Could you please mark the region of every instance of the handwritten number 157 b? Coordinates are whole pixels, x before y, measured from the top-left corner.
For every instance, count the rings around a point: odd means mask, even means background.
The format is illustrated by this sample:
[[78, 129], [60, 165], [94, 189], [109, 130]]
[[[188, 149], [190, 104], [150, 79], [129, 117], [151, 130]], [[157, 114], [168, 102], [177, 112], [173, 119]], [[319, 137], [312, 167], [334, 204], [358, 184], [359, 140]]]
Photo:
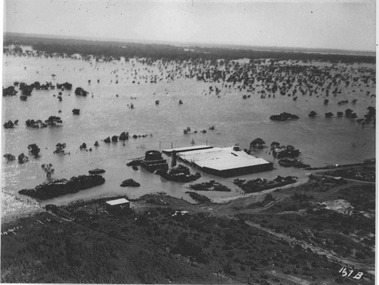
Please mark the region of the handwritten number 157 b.
[[363, 272], [357, 272], [354, 276], [354, 270], [348, 270], [347, 268], [343, 267], [339, 270], [339, 273], [341, 273], [342, 277], [348, 277], [353, 276], [351, 277], [358, 280], [362, 278], [363, 274]]

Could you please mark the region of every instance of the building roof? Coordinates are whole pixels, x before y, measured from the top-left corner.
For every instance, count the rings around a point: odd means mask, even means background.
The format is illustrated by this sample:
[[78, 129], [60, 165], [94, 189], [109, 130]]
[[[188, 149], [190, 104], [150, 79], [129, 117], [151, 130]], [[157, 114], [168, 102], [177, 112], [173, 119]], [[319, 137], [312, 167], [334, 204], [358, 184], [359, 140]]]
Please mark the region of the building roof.
[[130, 202], [128, 200], [124, 198], [120, 198], [120, 199], [111, 200], [106, 202], [106, 204], [113, 206], [118, 205], [126, 204]]
[[205, 149], [190, 151], [178, 154], [182, 158], [187, 161], [195, 163], [201, 167], [205, 167], [221, 171], [226, 170], [235, 169], [252, 166], [259, 165], [269, 164], [269, 162], [263, 159], [252, 156], [243, 151], [234, 151], [232, 147], [226, 147], [222, 148], [218, 147], [214, 147], [211, 149]]

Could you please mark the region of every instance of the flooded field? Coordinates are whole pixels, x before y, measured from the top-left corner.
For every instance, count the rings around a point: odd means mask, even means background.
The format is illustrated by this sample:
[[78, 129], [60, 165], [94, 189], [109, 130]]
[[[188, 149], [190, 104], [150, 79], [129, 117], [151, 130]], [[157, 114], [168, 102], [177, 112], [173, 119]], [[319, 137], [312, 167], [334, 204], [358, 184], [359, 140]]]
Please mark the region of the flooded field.
[[[107, 170], [104, 176], [106, 183], [94, 188], [46, 201], [43, 203], [63, 204], [81, 199], [111, 196], [123, 193], [134, 199], [146, 193], [165, 192], [172, 196], [192, 201], [185, 193], [188, 189], [188, 184], [169, 182], [142, 169], [136, 171], [125, 165], [132, 159], [143, 156], [147, 150], [197, 145], [231, 146], [238, 143], [242, 149], [247, 148], [252, 140], [259, 137], [269, 146], [273, 141], [293, 145], [301, 151], [300, 159], [313, 167], [361, 162], [375, 156], [375, 126], [358, 124], [356, 120], [344, 117], [337, 118], [336, 113], [350, 108], [357, 114], [357, 118], [363, 118], [369, 106], [375, 106], [375, 84], [365, 78], [375, 72], [375, 66], [368, 64], [347, 64], [343, 63], [279, 61], [275, 63], [282, 68], [281, 78], [284, 82], [296, 73], [291, 69], [286, 71], [285, 67], [295, 65], [309, 68], [309, 74], [324, 74], [326, 69], [336, 79], [338, 92], [326, 95], [326, 77], [321, 76], [318, 92], [295, 93], [291, 86], [283, 96], [279, 91], [268, 92], [266, 86], [259, 78], [267, 76], [269, 62], [263, 60], [253, 64], [256, 81], [245, 89], [242, 83], [225, 82], [221, 80], [199, 80], [190, 74], [199, 70], [215, 70], [214, 66], [191, 62], [124, 60], [98, 61], [94, 58], [82, 59], [55, 57], [32, 57], [4, 54], [3, 88], [13, 85], [15, 81], [30, 84], [36, 81], [56, 83], [73, 83], [73, 90], [34, 90], [25, 102], [19, 99], [19, 95], [3, 97], [2, 122], [18, 120], [18, 125], [12, 129], [3, 129], [2, 152], [18, 156], [21, 152], [29, 156], [29, 162], [20, 165], [17, 160], [7, 163], [3, 157], [2, 185], [3, 199], [2, 215], [14, 214], [18, 211], [22, 212], [22, 203], [12, 203], [12, 198], [27, 202], [27, 198], [16, 193], [21, 189], [33, 188], [47, 180], [41, 166], [45, 163], [51, 163], [55, 169], [54, 178], [67, 178], [88, 173], [89, 169], [100, 168]], [[269, 152], [268, 147], [254, 153], [275, 164], [273, 171], [247, 175], [243, 179], [264, 178], [272, 179], [278, 176], [294, 175], [300, 179], [306, 176], [307, 170], [281, 167]], [[230, 197], [241, 195], [232, 178], [221, 178], [202, 173], [199, 182], [215, 179], [234, 190], [230, 192], [208, 192], [204, 194], [211, 198]], [[60, 116], [63, 122], [63, 126], [38, 129], [25, 127], [25, 120], [45, 120], [50, 116]], [[101, 141], [110, 136], [117, 135], [125, 131], [132, 135], [148, 135], [143, 137], [131, 138], [127, 141], [107, 144]], [[281, 122], [269, 120], [269, 116], [283, 112], [299, 115], [299, 120]], [[247, 68], [249, 61], [242, 60], [238, 65], [234, 62], [228, 70], [221, 64], [216, 69], [222, 72]], [[120, 188], [121, 181], [132, 178], [142, 185], [138, 188]], [[37, 144], [41, 150], [39, 159], [28, 154], [28, 144]], [[57, 143], [66, 143], [66, 155], [53, 154]], [[77, 86], [89, 92], [88, 96], [75, 96], [74, 91]], [[320, 115], [315, 118], [307, 117], [312, 109]], [[187, 127], [198, 133], [182, 134]], [[86, 143], [88, 151], [78, 149], [82, 143]], [[72, 115], [73, 108], [80, 109], [80, 115]], [[331, 118], [324, 118], [327, 111], [335, 115]], [[58, 92], [62, 92], [62, 101], [58, 100]], [[93, 146], [97, 140], [100, 146]], [[324, 104], [326, 97], [330, 102]], [[215, 130], [208, 130], [213, 125]]]

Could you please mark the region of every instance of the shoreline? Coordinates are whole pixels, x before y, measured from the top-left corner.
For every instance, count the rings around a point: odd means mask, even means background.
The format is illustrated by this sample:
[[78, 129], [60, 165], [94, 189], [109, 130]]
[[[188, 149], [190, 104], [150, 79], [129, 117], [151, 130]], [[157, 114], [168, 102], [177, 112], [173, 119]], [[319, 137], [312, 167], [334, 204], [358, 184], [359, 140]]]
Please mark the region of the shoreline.
[[316, 170], [332, 170], [339, 169], [347, 167], [367, 166], [373, 165], [376, 166], [376, 159], [374, 158], [372, 158], [360, 163], [344, 164], [338, 165], [340, 164], [331, 165], [323, 167], [309, 167], [303, 169], [305, 170], [313, 171]]
[[[30, 216], [43, 211], [43, 208], [38, 201], [29, 199], [23, 200], [8, 193], [1, 192], [1, 218], [0, 220], [2, 225], [24, 217]], [[7, 206], [7, 210], [4, 214], [3, 209], [6, 204], [10, 204], [13, 206]], [[24, 210], [21, 213], [20, 209]]]
[[252, 197], [253, 196], [259, 196], [263, 195], [282, 189], [287, 189], [292, 187], [294, 188], [299, 187], [309, 182], [309, 178], [307, 179], [303, 179], [295, 183], [289, 184], [283, 186], [267, 189], [259, 192], [244, 194], [241, 195], [243, 196], [237, 196], [221, 198], [213, 198], [212, 201], [216, 204], [225, 204], [235, 200]]
[[[295, 183], [264, 190], [259, 192], [244, 194], [228, 197], [222, 197], [210, 198], [210, 205], [224, 205], [240, 199], [248, 199], [248, 198], [261, 196], [278, 190], [301, 187], [309, 182], [311, 178], [307, 177], [300, 180]], [[18, 198], [9, 194], [2, 193], [2, 195], [10, 196], [12, 200], [16, 201], [22, 209], [25, 205], [29, 205], [27, 211], [16, 213], [6, 213], [4, 216], [3, 212], [0, 220], [2, 225], [14, 222], [20, 219], [46, 211], [44, 207], [36, 200], [25, 202]], [[70, 203], [60, 204], [58, 207], [74, 206], [82, 204], [92, 204], [104, 200], [126, 197], [129, 201], [134, 202], [143, 201], [145, 196], [152, 195], [163, 195], [174, 199], [183, 200], [176, 197], [172, 196], [165, 192], [152, 192], [133, 199], [128, 197], [127, 195], [119, 195], [102, 198], [91, 198], [87, 200], [81, 200], [69, 202]], [[367, 162], [349, 164], [311, 168], [306, 168], [305, 170], [315, 171], [320, 170], [333, 171], [331, 170], [346, 168], [354, 168], [362, 166], [376, 166], [375, 161], [371, 159]], [[200, 203], [185, 201], [192, 205], [202, 204]], [[360, 183], [365, 181], [356, 181]], [[49, 201], [47, 200], [43, 202]]]

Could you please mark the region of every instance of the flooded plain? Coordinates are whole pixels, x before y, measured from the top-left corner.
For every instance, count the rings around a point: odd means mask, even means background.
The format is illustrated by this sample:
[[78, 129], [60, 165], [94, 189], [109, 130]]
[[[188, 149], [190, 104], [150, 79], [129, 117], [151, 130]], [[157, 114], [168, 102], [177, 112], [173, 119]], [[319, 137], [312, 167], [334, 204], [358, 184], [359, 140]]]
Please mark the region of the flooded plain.
[[[16, 81], [30, 84], [36, 81], [57, 83], [73, 83], [73, 90], [34, 90], [26, 101], [21, 101], [19, 95], [3, 97], [2, 121], [19, 120], [18, 126], [12, 129], [2, 129], [2, 152], [18, 156], [21, 152], [29, 156], [29, 162], [20, 165], [17, 160], [7, 163], [3, 157], [2, 184], [2, 216], [23, 212], [21, 204], [12, 201], [36, 202], [17, 193], [20, 189], [33, 188], [47, 180], [41, 166], [45, 163], [51, 163], [55, 169], [54, 178], [65, 178], [85, 174], [91, 169], [104, 168], [106, 183], [100, 186], [43, 202], [41, 206], [48, 203], [63, 204], [78, 200], [126, 194], [129, 198], [136, 198], [146, 193], [165, 192], [172, 196], [192, 201], [186, 193], [189, 184], [171, 182], [141, 169], [136, 171], [125, 165], [128, 161], [143, 156], [147, 150], [198, 145], [231, 146], [238, 143], [242, 149], [247, 148], [254, 138], [262, 138], [268, 146], [274, 141], [295, 146], [301, 151], [300, 159], [313, 167], [361, 162], [366, 159], [375, 157], [375, 126], [358, 124], [355, 120], [344, 117], [325, 118], [324, 113], [342, 111], [351, 108], [361, 119], [367, 112], [367, 107], [375, 105], [375, 85], [363, 83], [364, 74], [375, 69], [373, 64], [333, 64], [318, 62], [301, 62], [297, 64], [322, 68], [327, 66], [336, 72], [340, 70], [358, 79], [348, 86], [340, 83], [338, 94], [328, 96], [329, 103], [324, 105], [325, 93], [299, 95], [295, 101], [292, 96], [261, 96], [263, 88], [257, 80], [253, 91], [239, 88], [239, 82], [231, 88], [222, 82], [206, 82], [186, 77], [191, 71], [191, 64], [163, 63], [157, 61], [149, 64], [135, 60], [112, 60], [108, 62], [67, 58], [53, 58], [4, 55], [3, 87], [11, 86]], [[245, 175], [243, 179], [251, 179], [259, 177], [272, 179], [278, 176], [294, 175], [300, 179], [306, 177], [307, 170], [280, 167], [269, 152], [269, 148], [256, 151], [256, 155], [274, 163], [274, 171]], [[233, 197], [241, 194], [230, 178], [215, 177], [201, 172], [202, 176], [197, 182], [215, 179], [234, 190], [230, 192], [200, 192], [212, 198]], [[60, 116], [63, 122], [63, 126], [38, 129], [25, 127], [25, 120], [45, 120], [50, 116]], [[125, 131], [132, 135], [147, 135], [120, 142], [107, 144], [101, 141], [110, 136], [117, 135]], [[280, 122], [269, 120], [270, 115], [286, 112], [298, 115], [299, 120]], [[142, 185], [138, 188], [120, 188], [121, 181], [132, 178]], [[39, 159], [28, 154], [28, 144], [36, 143], [41, 150]], [[56, 143], [66, 143], [66, 155], [54, 154]], [[90, 93], [85, 97], [73, 94], [76, 87], [81, 87]], [[309, 119], [308, 115], [311, 110], [317, 111], [319, 117]], [[198, 133], [183, 134], [183, 129], [188, 127]], [[78, 149], [82, 143], [86, 143], [88, 151]], [[219, 93], [210, 92], [210, 86], [219, 88]], [[73, 108], [80, 109], [80, 115], [72, 115]], [[62, 91], [62, 102], [56, 97]], [[342, 100], [349, 100], [346, 104], [337, 104]], [[294, 63], [282, 61], [282, 65]], [[150, 82], [152, 78], [157, 79], [155, 83]], [[100, 146], [93, 146], [97, 140]], [[354, 104], [350, 103], [354, 99], [358, 101]], [[244, 100], [243, 95], [250, 95]], [[212, 125], [215, 129], [209, 130]]]

